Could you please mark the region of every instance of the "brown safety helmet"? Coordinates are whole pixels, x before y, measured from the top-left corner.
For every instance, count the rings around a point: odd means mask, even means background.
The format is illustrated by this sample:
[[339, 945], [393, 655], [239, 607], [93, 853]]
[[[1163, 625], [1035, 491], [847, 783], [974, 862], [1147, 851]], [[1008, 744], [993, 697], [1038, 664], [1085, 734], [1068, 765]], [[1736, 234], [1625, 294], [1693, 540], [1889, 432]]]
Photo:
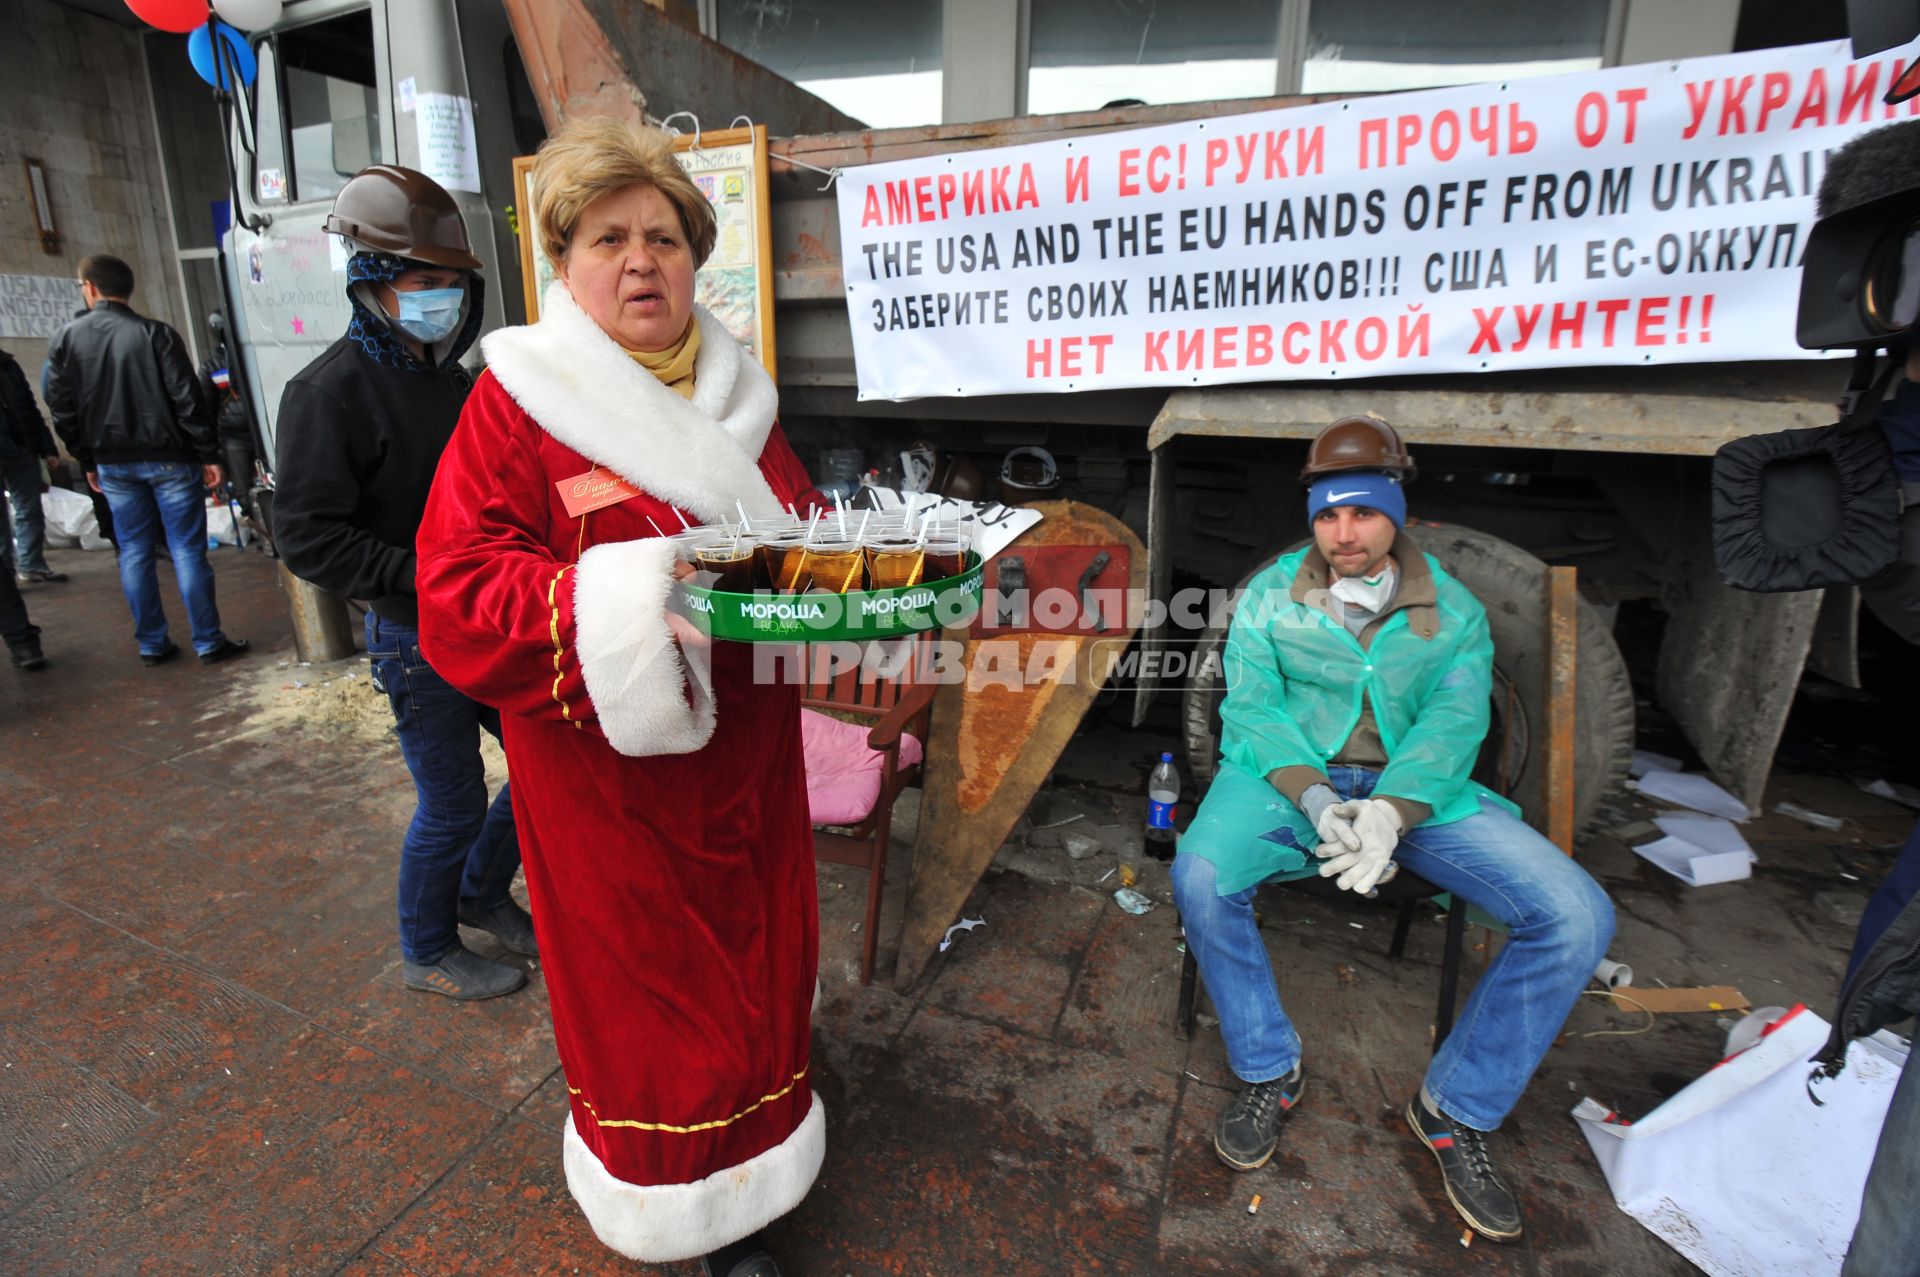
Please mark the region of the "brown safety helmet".
[[1413, 461], [1394, 428], [1377, 416], [1347, 416], [1334, 422], [1321, 431], [1312, 441], [1300, 478], [1302, 483], [1309, 484], [1325, 474], [1349, 470], [1373, 470], [1391, 473], [1404, 482], [1415, 477], [1417, 471]]
[[425, 174], [401, 166], [381, 164], [365, 168], [342, 186], [322, 227], [325, 232], [342, 235], [364, 247], [435, 266], [465, 270], [481, 270], [482, 262], [472, 253], [463, 217], [449, 192]]

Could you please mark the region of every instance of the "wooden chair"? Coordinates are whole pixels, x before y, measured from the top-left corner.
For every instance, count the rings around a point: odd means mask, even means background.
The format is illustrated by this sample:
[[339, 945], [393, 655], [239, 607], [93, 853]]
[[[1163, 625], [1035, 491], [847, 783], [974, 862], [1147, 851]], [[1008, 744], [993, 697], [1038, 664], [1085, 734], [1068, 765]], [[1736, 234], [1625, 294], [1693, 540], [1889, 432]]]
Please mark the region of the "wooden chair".
[[921, 764], [900, 766], [900, 737], [910, 733], [925, 747], [935, 684], [919, 679], [928, 664], [934, 633], [867, 646], [859, 666], [847, 668], [848, 644], [816, 644], [807, 651], [808, 682], [802, 705], [846, 721], [869, 726], [866, 745], [883, 755], [882, 780], [876, 803], [859, 823], [849, 826], [815, 826], [816, 860], [868, 869], [870, 875], [864, 919], [860, 983], [869, 984], [876, 955], [878, 925], [890, 839], [892, 808], [901, 791], [920, 780]]

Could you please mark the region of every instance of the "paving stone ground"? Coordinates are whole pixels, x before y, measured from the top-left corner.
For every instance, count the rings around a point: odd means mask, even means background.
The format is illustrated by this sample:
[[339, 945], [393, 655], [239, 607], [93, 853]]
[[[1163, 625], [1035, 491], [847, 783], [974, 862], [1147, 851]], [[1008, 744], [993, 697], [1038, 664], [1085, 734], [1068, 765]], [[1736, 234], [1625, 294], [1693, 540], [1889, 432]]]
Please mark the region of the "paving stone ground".
[[[390, 736], [321, 711], [365, 666], [298, 667], [272, 562], [226, 549], [215, 557], [226, 628], [255, 641], [255, 656], [219, 667], [139, 664], [110, 554], [54, 553], [72, 582], [27, 590], [51, 663], [36, 675], [0, 670], [0, 1088], [0, 1270], [12, 1273], [693, 1274], [697, 1264], [650, 1268], [618, 1260], [596, 1242], [567, 1195], [559, 1161], [565, 1098], [537, 962], [522, 994], [468, 1006], [405, 991], [393, 932], [392, 877], [412, 790]], [[1098, 711], [1064, 759], [1045, 806], [1082, 819], [1047, 831], [1023, 824], [963, 911], [981, 919], [906, 992], [890, 986], [911, 837], [890, 874], [877, 983], [856, 983], [864, 874], [822, 866], [823, 1000], [815, 1026], [816, 1079], [829, 1109], [829, 1155], [815, 1190], [772, 1234], [793, 1273], [816, 1275], [1041, 1273], [1686, 1274], [1692, 1267], [1615, 1208], [1568, 1110], [1584, 1094], [1627, 1114], [1645, 1112], [1717, 1060], [1725, 1031], [1711, 1016], [1664, 1016], [1638, 1036], [1583, 1036], [1639, 1022], [1585, 999], [1500, 1139], [1530, 1221], [1521, 1243], [1465, 1248], [1429, 1161], [1398, 1115], [1427, 1055], [1442, 927], [1421, 921], [1404, 961], [1387, 959], [1390, 913], [1275, 893], [1263, 901], [1263, 925], [1290, 1008], [1307, 1039], [1310, 1088], [1270, 1166], [1241, 1176], [1216, 1162], [1210, 1131], [1233, 1086], [1207, 1006], [1191, 1043], [1172, 1033], [1181, 957], [1171, 905], [1135, 918], [1111, 902], [1117, 856], [1130, 853], [1145, 773], [1170, 732], [1126, 730], [1120, 704]], [[1860, 906], [1912, 816], [1833, 777], [1778, 776], [1771, 793], [1851, 820], [1838, 836], [1768, 815], [1747, 828], [1761, 859], [1753, 881], [1693, 892], [1599, 835], [1578, 850], [1620, 907], [1616, 951], [1648, 984], [1734, 983], [1757, 1004], [1830, 1004]], [[1168, 901], [1164, 869], [1147, 863], [1141, 888]], [[1646, 811], [1624, 801], [1608, 820], [1623, 826]]]

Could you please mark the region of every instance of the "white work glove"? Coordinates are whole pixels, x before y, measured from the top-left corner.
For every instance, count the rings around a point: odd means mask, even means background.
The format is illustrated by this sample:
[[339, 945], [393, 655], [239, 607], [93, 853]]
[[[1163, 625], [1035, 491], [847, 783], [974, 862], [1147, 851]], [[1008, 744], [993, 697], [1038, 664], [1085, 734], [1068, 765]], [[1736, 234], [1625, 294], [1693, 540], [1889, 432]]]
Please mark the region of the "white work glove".
[[1322, 843], [1316, 853], [1324, 857], [1343, 851], [1359, 851], [1360, 841], [1352, 826], [1350, 818], [1341, 811], [1346, 805], [1329, 785], [1315, 783], [1304, 791], [1300, 800], [1301, 809], [1315, 829]]
[[1359, 843], [1356, 849], [1345, 849], [1337, 845], [1324, 845], [1317, 851], [1325, 859], [1318, 870], [1321, 877], [1338, 877], [1336, 887], [1363, 895], [1369, 895], [1393, 871], [1392, 856], [1401, 832], [1401, 819], [1393, 804], [1381, 799], [1363, 799], [1338, 804], [1327, 812], [1330, 817], [1336, 813], [1347, 820]]

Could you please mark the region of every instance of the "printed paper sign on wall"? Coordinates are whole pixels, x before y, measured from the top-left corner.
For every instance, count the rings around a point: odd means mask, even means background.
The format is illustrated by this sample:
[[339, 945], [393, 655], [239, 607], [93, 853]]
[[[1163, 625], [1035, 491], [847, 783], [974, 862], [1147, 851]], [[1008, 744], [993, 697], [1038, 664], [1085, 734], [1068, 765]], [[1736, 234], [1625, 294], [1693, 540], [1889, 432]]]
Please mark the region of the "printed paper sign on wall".
[[1920, 99], [1892, 108], [1878, 101], [1903, 64], [1894, 54], [1854, 63], [1841, 43], [1370, 98], [852, 168], [838, 182], [841, 243], [861, 398], [887, 399], [1591, 365], [1804, 358], [1793, 337], [1800, 263], [1827, 151], [1872, 128], [1920, 114]]

